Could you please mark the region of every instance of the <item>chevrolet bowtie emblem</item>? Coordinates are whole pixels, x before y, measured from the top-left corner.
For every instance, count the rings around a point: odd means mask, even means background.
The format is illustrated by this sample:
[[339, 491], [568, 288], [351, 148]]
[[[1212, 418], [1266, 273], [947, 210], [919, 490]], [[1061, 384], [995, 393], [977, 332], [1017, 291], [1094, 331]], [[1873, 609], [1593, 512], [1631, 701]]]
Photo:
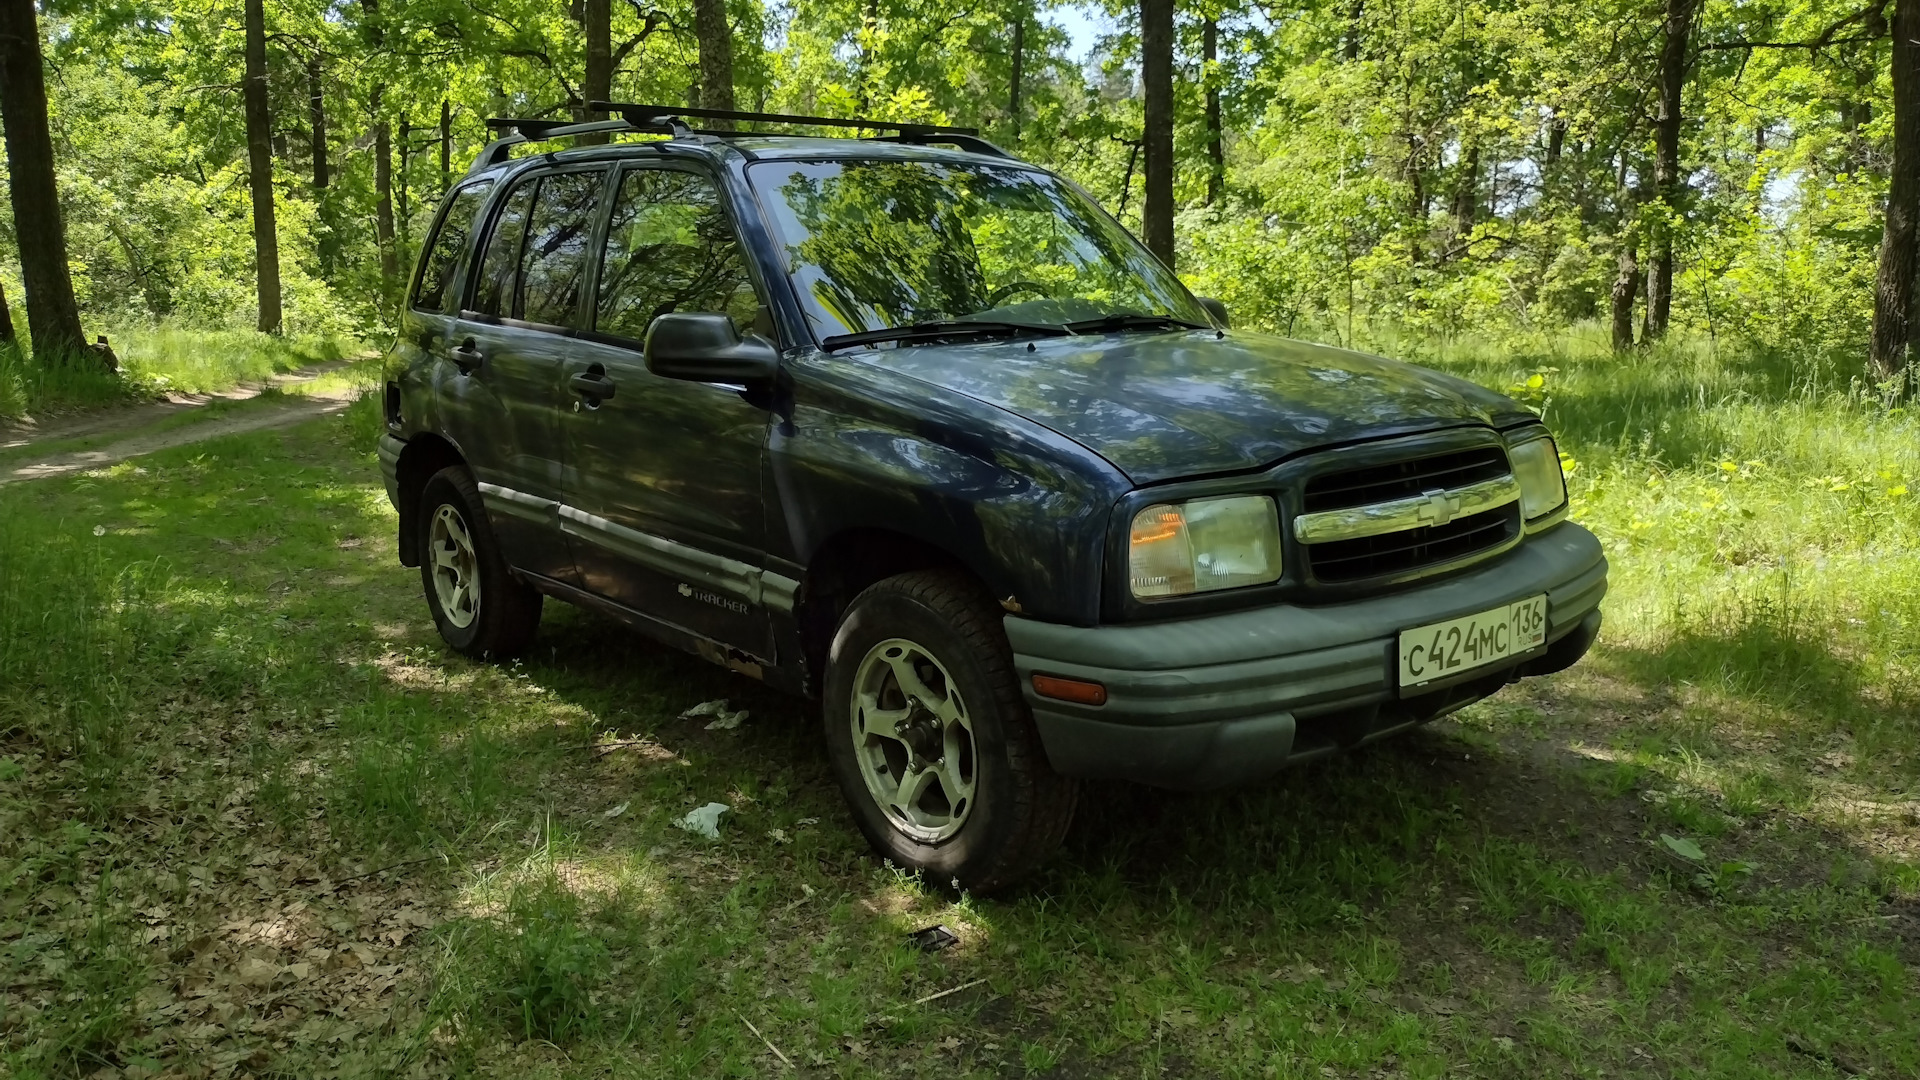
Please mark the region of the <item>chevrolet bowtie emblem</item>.
[[1459, 496], [1440, 489], [1423, 492], [1425, 501], [1417, 510], [1417, 518], [1422, 524], [1432, 526], [1445, 525], [1461, 512], [1461, 500]]

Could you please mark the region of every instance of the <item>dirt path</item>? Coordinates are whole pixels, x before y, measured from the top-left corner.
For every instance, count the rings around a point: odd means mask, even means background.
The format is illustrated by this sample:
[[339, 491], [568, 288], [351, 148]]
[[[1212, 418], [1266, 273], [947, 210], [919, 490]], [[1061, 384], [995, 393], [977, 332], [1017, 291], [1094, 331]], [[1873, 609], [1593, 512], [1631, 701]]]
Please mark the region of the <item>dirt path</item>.
[[339, 360], [305, 367], [289, 373], [272, 375], [264, 383], [243, 385], [228, 390], [205, 394], [170, 393], [159, 401], [95, 411], [76, 416], [43, 422], [0, 419], [0, 452], [40, 443], [140, 430], [168, 417], [195, 410], [219, 401], [242, 401], [255, 398], [268, 389], [285, 389], [301, 385], [348, 366], [353, 360]]
[[[0, 430], [0, 451], [43, 443], [118, 434], [126, 435], [102, 445], [10, 461], [0, 467], [0, 485], [100, 468], [140, 455], [223, 436], [288, 426], [343, 410], [357, 393], [349, 389], [302, 394], [216, 418], [154, 430], [147, 430], [167, 418], [220, 401], [243, 401], [259, 397], [264, 387], [251, 386], [211, 395], [175, 395], [164, 401], [33, 429], [14, 427]], [[271, 379], [267, 386], [288, 387], [311, 381], [348, 364], [346, 360], [307, 368]]]

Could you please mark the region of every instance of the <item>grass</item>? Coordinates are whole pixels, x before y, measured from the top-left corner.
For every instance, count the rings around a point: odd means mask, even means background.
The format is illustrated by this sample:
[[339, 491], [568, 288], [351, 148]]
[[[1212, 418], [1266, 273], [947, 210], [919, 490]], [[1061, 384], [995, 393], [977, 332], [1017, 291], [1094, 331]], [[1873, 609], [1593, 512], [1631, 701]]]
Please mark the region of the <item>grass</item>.
[[[805, 1075], [1111, 1076], [1914, 1075], [1920, 1071], [1920, 816], [1911, 674], [1916, 531], [1911, 502], [1894, 490], [1917, 470], [1914, 421], [1825, 376], [1682, 345], [1622, 360], [1577, 339], [1449, 344], [1424, 358], [1501, 387], [1546, 368], [1547, 413], [1576, 459], [1577, 515], [1605, 537], [1615, 568], [1603, 645], [1582, 668], [1517, 688], [1427, 731], [1239, 793], [1186, 797], [1097, 784], [1063, 856], [1021, 894], [957, 898], [876, 863], [846, 818], [806, 708], [574, 610], [551, 606], [534, 656], [507, 668], [469, 664], [437, 645], [412, 572], [398, 568], [369, 442], [379, 423], [372, 401], [303, 428], [206, 441], [84, 476], [0, 489], [0, 1075], [146, 1077], [193, 1069], [224, 1075], [748, 1076], [780, 1071], [768, 1040]], [[741, 730], [711, 733], [678, 712], [719, 695], [751, 710]], [[732, 805], [714, 842], [675, 828], [674, 818], [714, 799]], [[955, 929], [961, 944], [927, 955], [906, 935], [935, 922]]]
[[223, 391], [312, 365], [342, 359], [362, 350], [361, 341], [334, 336], [279, 337], [243, 330], [191, 330], [169, 327], [135, 327], [108, 334], [122, 366], [119, 375], [106, 371], [91, 354], [48, 364], [15, 348], [0, 348], [0, 419], [64, 412], [147, 399], [169, 392], [203, 394]]

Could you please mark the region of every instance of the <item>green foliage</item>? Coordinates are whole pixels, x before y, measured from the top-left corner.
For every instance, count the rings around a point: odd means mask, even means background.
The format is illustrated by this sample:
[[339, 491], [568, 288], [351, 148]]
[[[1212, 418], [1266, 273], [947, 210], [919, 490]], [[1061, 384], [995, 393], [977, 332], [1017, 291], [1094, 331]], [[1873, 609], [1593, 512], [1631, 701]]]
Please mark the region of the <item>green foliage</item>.
[[[1414, 0], [1393, 6], [1316, 2], [1281, 11], [1234, 3], [1187, 6], [1176, 25], [1176, 185], [1180, 268], [1197, 290], [1226, 300], [1240, 325], [1359, 342], [1407, 331], [1428, 338], [1549, 331], [1608, 316], [1621, 255], [1670, 240], [1677, 258], [1675, 327], [1850, 372], [1861, 368], [1885, 191], [1891, 116], [1884, 27], [1836, 1], [1703, 6], [1682, 104], [1681, 192], [1673, 208], [1650, 197], [1660, 12], [1618, 0]], [[586, 9], [515, 0], [481, 9], [447, 0], [322, 5], [268, 4], [268, 63], [283, 290], [291, 333], [334, 336], [388, 323], [439, 196], [487, 138], [486, 115], [562, 116], [583, 93]], [[238, 0], [201, 0], [185, 5], [57, 6], [45, 20], [59, 170], [77, 289], [88, 319], [118, 326], [160, 321], [197, 329], [245, 327], [253, 321], [252, 240], [238, 102]], [[911, 0], [732, 1], [735, 95], [742, 107], [969, 124], [1083, 184], [1130, 225], [1141, 212], [1139, 45], [1132, 4], [1103, 5], [1110, 31], [1087, 57], [1071, 56], [1057, 1], [1000, 0], [962, 10]], [[612, 5], [615, 99], [681, 102], [698, 92], [692, 12], [679, 0], [664, 7]], [[1225, 185], [1213, 197], [1207, 91], [1221, 114]], [[1829, 32], [1822, 49], [1747, 49], [1740, 42], [1804, 43]], [[1202, 60], [1203, 21], [1217, 32], [1217, 58]], [[382, 128], [389, 148], [386, 188], [374, 151]], [[394, 223], [390, 247], [377, 235], [383, 199]], [[317, 104], [329, 131], [316, 147], [312, 113]], [[325, 186], [312, 174], [318, 149], [327, 150]], [[1633, 321], [1642, 317], [1644, 280], [1634, 282]], [[11, 297], [22, 295], [9, 267], [0, 276]]]

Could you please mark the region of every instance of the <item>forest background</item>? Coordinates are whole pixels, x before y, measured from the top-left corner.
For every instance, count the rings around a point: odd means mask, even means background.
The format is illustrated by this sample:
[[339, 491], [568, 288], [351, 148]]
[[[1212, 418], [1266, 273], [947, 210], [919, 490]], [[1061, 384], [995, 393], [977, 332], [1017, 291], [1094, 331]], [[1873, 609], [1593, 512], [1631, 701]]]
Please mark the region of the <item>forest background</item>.
[[[612, 99], [975, 125], [1014, 152], [1077, 179], [1177, 265], [1196, 291], [1225, 299], [1239, 324], [1363, 346], [1541, 332], [1592, 322], [1619, 349], [1682, 332], [1789, 363], [1815, 381], [1885, 380], [1903, 370], [1915, 203], [1920, 179], [1920, 114], [1903, 156], [1894, 98], [1915, 47], [1894, 48], [1907, 5], [1855, 0], [1335, 0], [1266, 4], [1149, 0], [1140, 6], [1067, 9], [1034, 0], [900, 0], [472, 2], [468, 0], [200, 0], [168, 5], [118, 0], [52, 0], [40, 13], [53, 159], [73, 290], [87, 337], [160, 325], [205, 331], [250, 327], [296, 335], [377, 335], [386, 325], [438, 198], [487, 138], [485, 117], [582, 115], [583, 100]], [[23, 291], [14, 214], [0, 210], [0, 281], [17, 304]], [[1108, 30], [1078, 57], [1061, 16]], [[250, 160], [248, 90], [262, 98]], [[1877, 274], [1884, 334], [1874, 346]]]

